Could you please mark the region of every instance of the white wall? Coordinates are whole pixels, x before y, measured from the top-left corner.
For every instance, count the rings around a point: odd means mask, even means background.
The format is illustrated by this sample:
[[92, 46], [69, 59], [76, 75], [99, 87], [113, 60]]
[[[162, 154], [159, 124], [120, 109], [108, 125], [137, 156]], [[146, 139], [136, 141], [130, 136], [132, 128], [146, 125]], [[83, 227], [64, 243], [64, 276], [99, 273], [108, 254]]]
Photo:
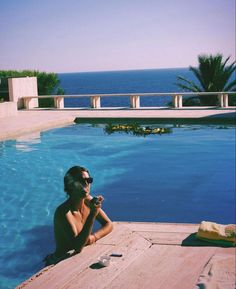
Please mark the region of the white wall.
[[[38, 96], [37, 77], [23, 77], [19, 78], [9, 78], [8, 80], [9, 92], [9, 96], [10, 102], [16, 102], [17, 104], [17, 108], [19, 109], [24, 107], [23, 101], [20, 97], [29, 96]], [[38, 107], [38, 100], [37, 98], [32, 100], [32, 107], [30, 108], [37, 107]]]
[[0, 103], [0, 118], [9, 117], [9, 116], [13, 116], [17, 115], [17, 103], [15, 102], [2, 102], [4, 103]]

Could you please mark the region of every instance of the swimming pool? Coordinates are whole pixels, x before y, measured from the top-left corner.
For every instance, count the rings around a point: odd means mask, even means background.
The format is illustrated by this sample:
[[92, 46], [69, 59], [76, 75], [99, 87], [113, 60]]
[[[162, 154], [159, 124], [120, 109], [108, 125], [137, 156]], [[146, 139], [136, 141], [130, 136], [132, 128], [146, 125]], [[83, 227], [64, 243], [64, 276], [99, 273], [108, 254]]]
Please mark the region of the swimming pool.
[[199, 223], [203, 220], [215, 221], [221, 223], [235, 223], [235, 126], [231, 125], [169, 124], [138, 124], [139, 127], [160, 128], [167, 129], [161, 133], [140, 135], [125, 131], [108, 131], [106, 123], [89, 124], [83, 123], [32, 135], [27, 135], [17, 139], [0, 143], [1, 204], [0, 221], [1, 230], [0, 271], [0, 288], [12, 288], [16, 285], [43, 267], [42, 258], [54, 249], [52, 220], [55, 207], [65, 200], [65, 195], [63, 191], [63, 177], [68, 168], [77, 164], [86, 166], [94, 178], [92, 191], [94, 195], [101, 194], [105, 197], [104, 208], [112, 220], [129, 221], [142, 221]]

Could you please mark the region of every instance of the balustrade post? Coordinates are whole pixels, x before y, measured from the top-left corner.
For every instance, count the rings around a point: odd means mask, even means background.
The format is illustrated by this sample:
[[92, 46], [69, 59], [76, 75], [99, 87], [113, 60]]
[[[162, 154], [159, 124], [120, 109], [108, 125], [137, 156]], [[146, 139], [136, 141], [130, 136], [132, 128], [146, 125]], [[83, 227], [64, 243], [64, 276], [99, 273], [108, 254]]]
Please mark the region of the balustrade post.
[[141, 97], [137, 96], [135, 98], [135, 108], [138, 109], [140, 108], [140, 98]]
[[183, 106], [183, 102], [182, 95], [178, 95], [178, 108], [182, 108]]
[[228, 105], [228, 94], [224, 94], [223, 97], [223, 101], [224, 107], [226, 107], [227, 109]]
[[33, 98], [27, 97], [28, 98], [23, 98], [24, 108], [28, 110], [34, 108], [34, 103]]
[[183, 106], [183, 104], [182, 95], [176, 94], [172, 96], [172, 103], [175, 109], [176, 108], [182, 108]]
[[134, 108], [134, 96], [130, 96], [130, 108]]
[[140, 108], [140, 97], [138, 96], [130, 96], [130, 107], [133, 108]]
[[224, 107], [224, 96], [221, 92], [221, 94], [218, 94], [219, 105], [220, 107]]
[[96, 109], [101, 107], [101, 105], [100, 96], [93, 96], [90, 98], [91, 104], [91, 108], [96, 108]]
[[177, 106], [177, 97], [178, 96], [174, 95], [172, 97], [172, 104], [175, 109]]
[[54, 104], [57, 109], [63, 109], [64, 107], [64, 97], [58, 97], [60, 96], [54, 98]]

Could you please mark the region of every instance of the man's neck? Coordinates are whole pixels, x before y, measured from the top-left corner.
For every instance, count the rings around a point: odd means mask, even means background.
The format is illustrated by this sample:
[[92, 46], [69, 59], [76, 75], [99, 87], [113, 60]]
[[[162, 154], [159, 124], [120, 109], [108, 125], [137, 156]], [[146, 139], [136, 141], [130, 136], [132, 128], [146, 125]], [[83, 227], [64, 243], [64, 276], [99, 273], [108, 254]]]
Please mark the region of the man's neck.
[[72, 210], [73, 211], [78, 211], [82, 212], [83, 211], [84, 203], [84, 199], [80, 199], [75, 201], [71, 199], [69, 199], [69, 203]]

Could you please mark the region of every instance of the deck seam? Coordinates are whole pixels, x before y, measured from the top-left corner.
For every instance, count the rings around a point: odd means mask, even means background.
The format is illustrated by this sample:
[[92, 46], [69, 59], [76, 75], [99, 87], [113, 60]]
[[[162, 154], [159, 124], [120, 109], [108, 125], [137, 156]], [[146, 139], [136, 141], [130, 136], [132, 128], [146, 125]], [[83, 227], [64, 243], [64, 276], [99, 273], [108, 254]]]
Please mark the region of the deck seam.
[[[119, 271], [117, 271], [118, 274], [113, 276], [115, 277], [109, 280], [110, 281], [108, 285], [102, 289], [110, 289], [110, 287], [109, 287], [113, 280], [114, 280], [124, 272], [127, 268], [126, 266], [123, 270]], [[150, 242], [150, 246], [146, 248], [138, 255], [135, 256], [137, 257], [133, 259], [131, 263], [130, 262], [129, 266], [136, 261], [136, 259], [137, 259], [142, 255], [153, 246], [152, 245]], [[151, 241], [146, 240], [149, 242]]]

